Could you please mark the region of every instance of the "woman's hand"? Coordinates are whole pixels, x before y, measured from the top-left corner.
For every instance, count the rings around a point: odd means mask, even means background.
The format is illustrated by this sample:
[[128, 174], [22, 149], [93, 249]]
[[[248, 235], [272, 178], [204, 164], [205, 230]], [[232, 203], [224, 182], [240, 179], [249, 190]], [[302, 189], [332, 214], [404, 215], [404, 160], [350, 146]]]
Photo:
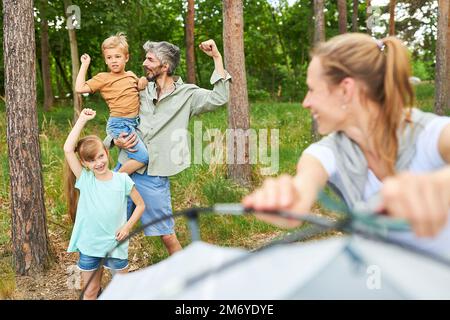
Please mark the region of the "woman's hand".
[[[313, 156], [307, 154], [302, 155], [297, 166], [297, 175], [294, 177], [287, 175], [282, 175], [276, 179], [270, 178], [265, 181], [262, 187], [243, 199], [242, 203], [244, 207], [253, 209], [256, 211], [284, 211], [298, 215], [310, 213], [311, 208], [315, 201], [319, 192], [325, 185], [328, 178], [328, 175], [321, 163]], [[302, 223], [297, 220], [288, 219], [273, 215], [264, 215], [260, 214], [256, 216], [263, 220], [282, 227], [294, 227], [298, 226]]]
[[[275, 179], [271, 178], [265, 180], [262, 187], [256, 190], [251, 194], [245, 197], [242, 201], [244, 207], [254, 209], [256, 212], [261, 211], [275, 211], [277, 210], [289, 212], [295, 214], [299, 214], [308, 212], [309, 208], [306, 208], [304, 203], [302, 203], [300, 193], [298, 181], [294, 177], [287, 175], [283, 175]], [[262, 220], [276, 225], [281, 227], [288, 228], [299, 226], [301, 222], [296, 220], [292, 220], [269, 214], [256, 214], [257, 217]]]
[[409, 221], [415, 233], [421, 237], [427, 237], [437, 235], [447, 223], [450, 206], [450, 169], [446, 169], [428, 174], [420, 174], [402, 173], [384, 180], [381, 193], [383, 199], [379, 211], [385, 210], [391, 216], [405, 219]]

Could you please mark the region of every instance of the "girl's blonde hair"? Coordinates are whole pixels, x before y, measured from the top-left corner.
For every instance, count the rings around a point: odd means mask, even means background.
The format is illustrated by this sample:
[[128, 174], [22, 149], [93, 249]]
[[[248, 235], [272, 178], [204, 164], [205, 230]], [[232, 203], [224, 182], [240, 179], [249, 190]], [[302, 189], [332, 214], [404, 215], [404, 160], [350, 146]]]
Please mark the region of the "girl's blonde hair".
[[[64, 176], [65, 192], [66, 200], [68, 207], [68, 213], [73, 223], [75, 220], [79, 195], [79, 191], [75, 187], [76, 177], [68, 165], [67, 160], [65, 160], [64, 167]], [[80, 160], [85, 161], [89, 161], [94, 160], [100, 149], [103, 148], [108, 156], [108, 151], [103, 144], [100, 138], [94, 135], [89, 135], [79, 140], [76, 146], [75, 151], [79, 156]]]
[[103, 41], [101, 48], [102, 48], [102, 52], [104, 53], [105, 49], [120, 48], [121, 48], [124, 54], [128, 54], [129, 53], [128, 49], [129, 47], [127, 41], [126, 35], [122, 32], [120, 32], [115, 35], [109, 37]]
[[383, 160], [387, 163], [390, 174], [394, 174], [398, 148], [397, 130], [401, 124], [405, 109], [407, 109], [407, 120], [409, 120], [410, 111], [414, 103], [414, 91], [409, 80], [411, 73], [409, 54], [407, 49], [400, 40], [392, 36], [377, 40], [365, 34], [350, 33], [334, 37], [328, 41], [320, 44], [312, 51], [311, 56], [319, 58], [324, 71], [324, 75], [331, 86], [337, 85], [346, 77], [354, 78], [365, 85], [362, 94], [363, 98], [376, 102], [381, 106], [380, 113], [374, 127], [375, 145]]

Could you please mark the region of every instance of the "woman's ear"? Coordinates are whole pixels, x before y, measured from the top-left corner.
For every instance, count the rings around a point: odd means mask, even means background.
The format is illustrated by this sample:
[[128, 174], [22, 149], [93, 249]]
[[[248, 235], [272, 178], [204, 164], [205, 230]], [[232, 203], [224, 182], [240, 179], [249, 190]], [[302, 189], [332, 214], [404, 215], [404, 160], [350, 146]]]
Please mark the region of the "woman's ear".
[[349, 103], [352, 101], [354, 93], [356, 92], [356, 83], [354, 79], [350, 77], [346, 77], [341, 81], [340, 86], [342, 90], [343, 100], [346, 102], [344, 103]]

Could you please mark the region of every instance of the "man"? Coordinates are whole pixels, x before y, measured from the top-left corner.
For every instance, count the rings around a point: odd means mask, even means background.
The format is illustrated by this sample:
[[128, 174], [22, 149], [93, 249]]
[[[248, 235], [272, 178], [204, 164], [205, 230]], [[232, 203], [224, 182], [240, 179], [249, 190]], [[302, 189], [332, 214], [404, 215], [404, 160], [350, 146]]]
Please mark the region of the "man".
[[[146, 52], [146, 56], [143, 64], [149, 83], [146, 89], [140, 92], [140, 122], [137, 131], [147, 148], [149, 155], [149, 163], [147, 169], [143, 168], [131, 176], [136, 185], [137, 189], [144, 199], [146, 205], [146, 209], [141, 219], [142, 224], [172, 214], [169, 177], [175, 175], [190, 166], [190, 152], [188, 144], [189, 139], [187, 130], [189, 119], [194, 115], [214, 110], [228, 102], [230, 75], [224, 70], [222, 58], [213, 39], [199, 44], [200, 49], [214, 59], [215, 69], [211, 77], [211, 82], [214, 86], [213, 90], [202, 89], [192, 84], [184, 84], [180, 78], [173, 75], [180, 59], [180, 51], [178, 47], [167, 42], [146, 42], [143, 47]], [[145, 236], [160, 236], [170, 255], [182, 249], [174, 231], [174, 222], [173, 218], [144, 229]], [[128, 136], [124, 133], [113, 143], [122, 149], [119, 155], [119, 162], [123, 163], [128, 159], [124, 149], [132, 150], [137, 141], [135, 132]], [[112, 137], [107, 137], [105, 143], [110, 146]]]

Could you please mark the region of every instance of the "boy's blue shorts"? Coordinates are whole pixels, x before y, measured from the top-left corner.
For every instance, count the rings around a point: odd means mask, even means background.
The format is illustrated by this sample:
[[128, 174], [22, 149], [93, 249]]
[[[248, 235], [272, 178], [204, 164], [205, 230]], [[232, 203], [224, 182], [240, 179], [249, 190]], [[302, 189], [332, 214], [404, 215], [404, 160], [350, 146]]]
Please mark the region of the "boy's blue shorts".
[[[109, 117], [107, 124], [107, 129], [106, 127], [107, 134], [117, 139], [122, 132], [129, 134], [134, 132], [139, 122], [139, 118]], [[149, 162], [149, 157], [148, 152], [145, 145], [137, 134], [137, 144], [132, 148], [137, 151], [132, 152], [125, 150], [129, 158], [140, 162], [146, 164]]]

